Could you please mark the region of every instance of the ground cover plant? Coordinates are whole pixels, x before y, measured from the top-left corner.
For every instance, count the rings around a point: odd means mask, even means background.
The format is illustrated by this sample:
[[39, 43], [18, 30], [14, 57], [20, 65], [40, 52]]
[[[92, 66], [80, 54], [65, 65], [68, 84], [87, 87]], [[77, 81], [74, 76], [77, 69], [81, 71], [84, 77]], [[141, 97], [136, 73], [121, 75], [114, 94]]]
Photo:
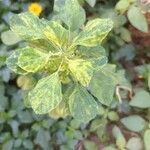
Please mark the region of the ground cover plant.
[[[150, 96], [149, 92], [150, 84], [150, 69], [149, 62], [150, 58], [149, 43], [150, 36], [149, 29], [149, 6], [148, 2], [132, 0], [127, 1], [81, 0], [71, 0], [39, 1], [32, 3], [29, 1], [8, 1], [0, 1], [0, 12], [1, 22], [0, 26], [1, 36], [1, 41], [7, 45], [0, 43], [0, 60], [1, 64], [0, 75], [0, 92], [1, 96], [0, 103], [0, 149], [4, 150], [36, 149], [42, 149], [47, 150], [51, 149], [72, 150], [76, 149], [95, 150], [113, 150], [117, 149], [122, 150], [150, 150], [149, 140], [150, 136], [149, 118]], [[136, 17], [133, 17], [136, 12]]]
[[[38, 73], [33, 75], [35, 75], [39, 78], [35, 86], [31, 89], [29, 91], [27, 98], [30, 102], [33, 109], [37, 114], [44, 114], [49, 113], [50, 115], [62, 111], [61, 118], [67, 115], [71, 115], [78, 121], [87, 122], [94, 118], [98, 114], [99, 108], [98, 103], [93, 96], [95, 96], [100, 103], [109, 106], [112, 101], [114, 88], [117, 82], [114, 72], [110, 70], [111, 66], [107, 64], [107, 59], [104, 48], [100, 44], [113, 27], [113, 22], [109, 19], [99, 19], [99, 18], [88, 21], [84, 27], [85, 17], [85, 12], [78, 2], [77, 0], [65, 1], [64, 9], [63, 7], [57, 15], [58, 21], [48, 21], [44, 19], [40, 19], [36, 16], [30, 13], [25, 13], [14, 15], [10, 21], [10, 26], [11, 30], [28, 43], [27, 47], [14, 51], [13, 53], [6, 61], [7, 66], [15, 72], [21, 74]], [[60, 20], [67, 25], [65, 29], [60, 22]]]

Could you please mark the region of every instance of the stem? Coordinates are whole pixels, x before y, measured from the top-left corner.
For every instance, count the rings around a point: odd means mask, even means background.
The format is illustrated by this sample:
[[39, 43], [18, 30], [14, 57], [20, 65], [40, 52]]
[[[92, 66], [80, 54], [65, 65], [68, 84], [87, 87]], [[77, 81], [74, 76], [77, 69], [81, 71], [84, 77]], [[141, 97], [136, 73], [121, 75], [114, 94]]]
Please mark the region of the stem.
[[57, 72], [59, 72], [63, 63], [64, 59], [63, 61], [63, 58], [58, 68]]
[[132, 89], [125, 86], [121, 86], [119, 84], [116, 88], [116, 94], [118, 98], [120, 104], [122, 104], [122, 100], [120, 92], [121, 89], [126, 90], [127, 90], [129, 94], [129, 98], [131, 99], [133, 95], [133, 93]]

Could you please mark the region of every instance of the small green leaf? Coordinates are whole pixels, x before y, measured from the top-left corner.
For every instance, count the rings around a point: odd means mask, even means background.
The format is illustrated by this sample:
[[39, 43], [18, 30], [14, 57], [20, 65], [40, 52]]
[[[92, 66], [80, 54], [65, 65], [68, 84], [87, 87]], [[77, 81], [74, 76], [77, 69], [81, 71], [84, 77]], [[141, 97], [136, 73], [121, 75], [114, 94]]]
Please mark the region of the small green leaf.
[[109, 68], [107, 70], [107, 66], [105, 67], [94, 73], [94, 74], [89, 85], [91, 93], [103, 104], [109, 106], [111, 103], [113, 99], [114, 91], [116, 83], [116, 79], [115, 75], [111, 72]]
[[135, 107], [142, 108], [150, 108], [150, 94], [146, 91], [142, 90], [142, 91], [137, 92], [130, 102], [130, 105]]
[[115, 8], [117, 10], [121, 13], [123, 14], [126, 10], [127, 12], [127, 10], [130, 5], [129, 0], [119, 0], [116, 5]]
[[84, 0], [92, 7], [94, 7], [95, 3], [96, 5], [96, 0]]
[[89, 83], [93, 75], [94, 69], [91, 62], [89, 61], [88, 61], [81, 59], [73, 59], [75, 60], [70, 60], [69, 63], [69, 68], [71, 71], [71, 72], [75, 78], [77, 80], [84, 86], [88, 86]]
[[20, 49], [20, 53], [18, 57], [18, 61], [17, 63], [19, 67], [28, 72], [35, 72], [42, 68], [45, 64], [47, 62], [48, 54], [43, 53], [37, 49], [35, 49], [27, 47], [27, 48]]
[[129, 81], [126, 77], [125, 70], [121, 69], [122, 70], [117, 70], [117, 74], [116, 72], [117, 77], [117, 81], [119, 85], [129, 87], [127, 88], [131, 88], [131, 85]]
[[96, 143], [92, 142], [94, 141], [85, 140], [83, 144], [84, 144], [85, 150], [97, 150], [97, 146]]
[[86, 25], [82, 32], [74, 39], [74, 41], [73, 45], [80, 45], [89, 47], [93, 47], [96, 46], [101, 43], [111, 30], [113, 27], [113, 22], [109, 19], [96, 19], [89, 21]]
[[119, 127], [115, 126], [114, 127], [112, 130], [112, 133], [116, 140], [116, 144], [117, 146], [120, 150], [124, 149], [126, 144], [126, 140], [124, 136]]
[[12, 45], [18, 43], [21, 39], [13, 32], [9, 30], [4, 32], [1, 34], [1, 36], [2, 42], [7, 45]]
[[108, 119], [112, 121], [119, 121], [119, 117], [118, 113], [114, 111], [110, 111], [108, 114]]
[[131, 38], [131, 34], [129, 30], [127, 29], [122, 27], [120, 30], [120, 37], [126, 42], [131, 42], [133, 40]]
[[4, 143], [3, 144], [1, 148], [3, 150], [12, 150], [13, 148], [13, 144], [14, 140], [12, 139], [9, 140]]
[[134, 27], [143, 32], [148, 32], [148, 25], [145, 17], [144, 14], [143, 15], [140, 9], [140, 8], [133, 6], [128, 10], [128, 11], [127, 15], [130, 22]]
[[113, 146], [107, 146], [108, 147], [105, 147], [101, 150], [118, 150]]
[[26, 149], [33, 149], [33, 144], [31, 140], [27, 139], [23, 141], [23, 144]]
[[47, 150], [50, 148], [49, 145], [50, 137], [50, 133], [46, 130], [42, 128], [39, 129], [34, 142], [36, 142], [34, 143], [40, 145], [42, 149]]
[[29, 93], [29, 97], [31, 102], [31, 105], [34, 111], [38, 114], [44, 114], [49, 112], [55, 108], [56, 108], [59, 103], [60, 103], [62, 99], [61, 84], [60, 82], [58, 73], [56, 72], [51, 75], [40, 80], [38, 82], [34, 89]]
[[79, 85], [78, 84], [75, 88], [74, 92], [71, 95], [69, 101], [69, 105], [70, 111], [73, 117], [77, 120], [81, 122], [87, 122], [94, 118], [94, 116], [95, 118], [98, 112], [98, 106], [95, 100], [94, 99], [88, 92], [85, 88]]
[[131, 115], [131, 116], [123, 118], [122, 120], [121, 118], [121, 123], [128, 129], [135, 132], [139, 132], [143, 130], [145, 127], [146, 123], [144, 119], [137, 115]]
[[80, 28], [84, 23], [86, 19], [85, 18], [85, 12], [83, 8], [79, 5], [78, 0], [66, 0], [65, 2], [65, 6], [63, 12], [59, 12], [62, 14], [59, 15], [61, 20], [69, 27], [69, 29], [73, 31]]
[[142, 150], [143, 148], [143, 144], [142, 140], [138, 137], [132, 137], [132, 139], [131, 137], [127, 143], [126, 148], [129, 150]]
[[144, 138], [145, 150], [150, 150], [150, 129], [149, 129], [147, 130], [146, 130], [144, 134]]

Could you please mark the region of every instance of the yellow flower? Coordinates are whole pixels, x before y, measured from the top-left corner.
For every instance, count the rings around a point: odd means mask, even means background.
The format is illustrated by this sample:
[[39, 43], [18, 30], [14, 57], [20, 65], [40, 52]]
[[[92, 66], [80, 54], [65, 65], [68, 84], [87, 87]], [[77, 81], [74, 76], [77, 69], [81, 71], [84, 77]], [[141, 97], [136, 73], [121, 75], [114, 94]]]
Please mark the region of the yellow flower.
[[28, 11], [36, 15], [37, 16], [39, 16], [42, 11], [42, 6], [38, 3], [31, 3], [28, 8]]

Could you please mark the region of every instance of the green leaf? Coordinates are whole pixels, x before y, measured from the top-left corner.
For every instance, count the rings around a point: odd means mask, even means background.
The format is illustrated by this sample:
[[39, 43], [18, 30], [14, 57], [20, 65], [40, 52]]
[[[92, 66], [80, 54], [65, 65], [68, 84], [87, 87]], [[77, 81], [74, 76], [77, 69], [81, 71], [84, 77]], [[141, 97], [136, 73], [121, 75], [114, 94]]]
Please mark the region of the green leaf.
[[33, 40], [42, 39], [43, 37], [42, 27], [43, 29], [45, 26], [45, 22], [41, 20], [36, 16], [30, 13], [26, 12], [24, 13], [22, 13], [14, 15], [12, 17], [10, 20], [10, 26], [11, 30], [23, 39], [28, 40]]
[[27, 12], [23, 13], [17, 14], [13, 16], [12, 17], [10, 21], [10, 26], [11, 30], [15, 33], [21, 38], [29, 42], [29, 44], [33, 46], [34, 47], [36, 47], [44, 49], [46, 51], [53, 51], [54, 47], [52, 46], [50, 42], [45, 36], [43, 31], [45, 28], [50, 22], [44, 19], [40, 19], [36, 16], [30, 13]]
[[18, 61], [17, 63], [19, 67], [28, 72], [35, 72], [42, 68], [46, 64], [48, 56], [48, 54], [43, 53], [37, 49], [35, 49], [27, 47], [27, 48], [20, 49], [20, 53], [18, 57]]
[[60, 103], [62, 99], [61, 84], [59, 78], [58, 72], [56, 72], [51, 75], [40, 80], [38, 82], [34, 89], [29, 93], [29, 97], [31, 102], [31, 105], [36, 114], [44, 114], [49, 112], [55, 108], [56, 108], [59, 103]]
[[113, 146], [106, 146], [108, 147], [104, 147], [103, 150], [118, 150]]
[[61, 13], [60, 15], [60, 19], [67, 25], [69, 29], [73, 31], [79, 29], [84, 23], [86, 19], [85, 16], [85, 12], [83, 8], [79, 5], [78, 0], [66, 0], [65, 2], [65, 6], [63, 12], [59, 12]]
[[77, 81], [78, 81], [84, 86], [88, 86], [89, 83], [93, 75], [94, 69], [91, 62], [89, 61], [88, 61], [81, 59], [73, 59], [75, 60], [70, 60], [69, 63], [69, 68], [71, 72]]
[[45, 53], [50, 52], [54, 53], [60, 51], [58, 50], [52, 45], [48, 39], [38, 39], [36, 40], [28, 41], [29, 48], [30, 47], [37, 49], [40, 49], [40, 51]]
[[101, 119], [94, 119], [91, 124], [90, 128], [90, 132], [95, 132], [99, 130], [103, 130], [107, 124], [109, 122], [105, 119], [99, 118]]
[[126, 10], [127, 12], [127, 10], [130, 5], [129, 1], [127, 0], [119, 0], [119, 3], [118, 1], [115, 7], [115, 9], [119, 11], [120, 13], [124, 13]]
[[126, 148], [129, 150], [142, 150], [143, 148], [143, 144], [142, 140], [138, 137], [132, 137], [132, 139], [131, 137], [127, 143]]
[[7, 45], [12, 45], [18, 43], [21, 39], [13, 32], [9, 30], [4, 32], [1, 34], [1, 36], [2, 42]]
[[112, 133], [116, 140], [116, 144], [117, 146], [120, 150], [124, 149], [126, 144], [126, 140], [124, 136], [119, 127], [115, 126], [114, 127], [112, 130]]
[[65, 118], [68, 114], [69, 116], [69, 109], [67, 103], [68, 102], [65, 102], [64, 100], [60, 102], [57, 107], [53, 109], [53, 110], [49, 112], [49, 115], [53, 118], [57, 119], [60, 118]]
[[135, 107], [142, 108], [150, 108], [150, 94], [146, 91], [142, 90], [142, 91], [137, 92], [130, 102], [130, 105]]
[[81, 122], [87, 122], [94, 118], [97, 115], [98, 111], [98, 106], [95, 100], [94, 99], [88, 92], [85, 88], [80, 85], [77, 85], [75, 88], [74, 92], [71, 95], [69, 99], [69, 105], [70, 111], [73, 117], [77, 120]]
[[98, 69], [102, 68], [107, 62], [108, 60], [105, 53], [105, 49], [101, 46], [99, 45], [95, 47], [89, 47], [91, 48], [84, 47], [82, 46], [77, 49], [76, 54], [77, 55], [85, 60], [90, 61], [95, 69], [95, 70]]
[[123, 27], [120, 29], [120, 37], [126, 42], [131, 42], [132, 41], [131, 34], [129, 30]]
[[23, 144], [26, 149], [33, 149], [33, 144], [31, 140], [29, 139], [27, 139], [23, 141]]
[[33, 120], [32, 116], [31, 116], [29, 111], [25, 110], [27, 111], [19, 111], [18, 113], [18, 117], [21, 123], [32, 123], [33, 121]]
[[92, 7], [94, 7], [95, 3], [96, 5], [96, 0], [86, 0], [87, 3]]
[[146, 123], [144, 119], [137, 115], [131, 115], [131, 116], [123, 118], [122, 120], [121, 118], [121, 123], [128, 129], [135, 132], [139, 132], [143, 130], [145, 127]]
[[117, 83], [122, 86], [127, 86], [125, 87], [131, 88], [131, 85], [129, 81], [126, 77], [125, 70], [121, 69], [122, 70], [117, 70], [116, 74], [117, 76]]
[[109, 19], [96, 19], [89, 21], [86, 25], [82, 32], [74, 39], [74, 41], [73, 45], [80, 45], [89, 47], [93, 47], [96, 46], [101, 43], [111, 30], [113, 27], [113, 22]]
[[17, 63], [18, 63], [18, 58], [20, 54], [20, 50], [16, 50], [7, 58], [6, 63], [8, 68], [9, 68], [16, 73], [21, 74], [27, 74], [27, 72], [21, 68], [19, 67]]
[[116, 83], [116, 78], [114, 74], [110, 71], [108, 70], [110, 70], [110, 69], [106, 67], [108, 66], [105, 67], [94, 73], [94, 74], [89, 85], [90, 90], [93, 95], [103, 104], [107, 106], [109, 106], [111, 103], [113, 99], [114, 92]]
[[62, 10], [63, 8], [61, 7], [65, 5], [65, 0], [55, 0], [54, 2], [54, 6], [53, 10], [57, 12], [63, 11]]
[[13, 146], [13, 144], [14, 140], [12, 139], [9, 140], [4, 143], [3, 142], [2, 149], [3, 150], [12, 150]]
[[109, 120], [114, 121], [119, 121], [119, 116], [117, 112], [113, 111], [109, 111], [107, 116]]
[[150, 129], [149, 129], [147, 130], [146, 130], [144, 134], [144, 138], [145, 150], [150, 150]]
[[83, 144], [84, 144], [85, 150], [97, 150], [97, 146], [96, 143], [92, 142], [94, 141], [85, 140]]
[[145, 17], [143, 13], [142, 15], [141, 9], [137, 7], [133, 6], [128, 10], [128, 11], [127, 15], [130, 22], [134, 27], [143, 32], [148, 32], [148, 25]]
[[69, 115], [70, 115], [69, 107], [68, 102], [69, 98], [72, 93], [74, 89], [74, 85], [75, 84], [71, 83], [69, 84], [65, 87], [63, 88], [64, 92], [62, 99], [63, 99], [56, 108], [49, 112], [49, 115], [53, 118], [58, 118], [56, 119], [60, 118], [64, 118]]
[[150, 90], [150, 70], [148, 73], [148, 86]]
[[64, 29], [60, 23], [53, 21], [51, 21], [51, 22], [47, 24], [45, 28], [43, 30], [44, 34], [47, 38], [52, 44], [55, 47], [60, 51], [61, 50], [62, 52], [63, 48], [65, 49], [68, 43], [68, 37], [69, 33], [68, 32], [65, 28]]
[[42, 149], [47, 150], [51, 147], [49, 147], [50, 136], [48, 131], [43, 129], [42, 127], [40, 130], [39, 128], [37, 135], [36, 136], [35, 143], [40, 145]]
[[93, 47], [87, 47], [81, 46], [76, 50], [76, 54], [80, 57], [80, 55], [83, 59], [98, 58], [102, 56], [106, 56], [105, 49], [100, 45]]
[[0, 112], [6, 111], [4, 110], [8, 108], [8, 99], [5, 95], [4, 97], [4, 93], [3, 95], [0, 95], [1, 99], [0, 97]]
[[119, 51], [118, 50], [114, 58], [116, 60], [124, 59], [127, 60], [131, 60], [135, 57], [136, 53], [135, 47], [131, 44], [126, 44], [122, 47], [121, 47]]

